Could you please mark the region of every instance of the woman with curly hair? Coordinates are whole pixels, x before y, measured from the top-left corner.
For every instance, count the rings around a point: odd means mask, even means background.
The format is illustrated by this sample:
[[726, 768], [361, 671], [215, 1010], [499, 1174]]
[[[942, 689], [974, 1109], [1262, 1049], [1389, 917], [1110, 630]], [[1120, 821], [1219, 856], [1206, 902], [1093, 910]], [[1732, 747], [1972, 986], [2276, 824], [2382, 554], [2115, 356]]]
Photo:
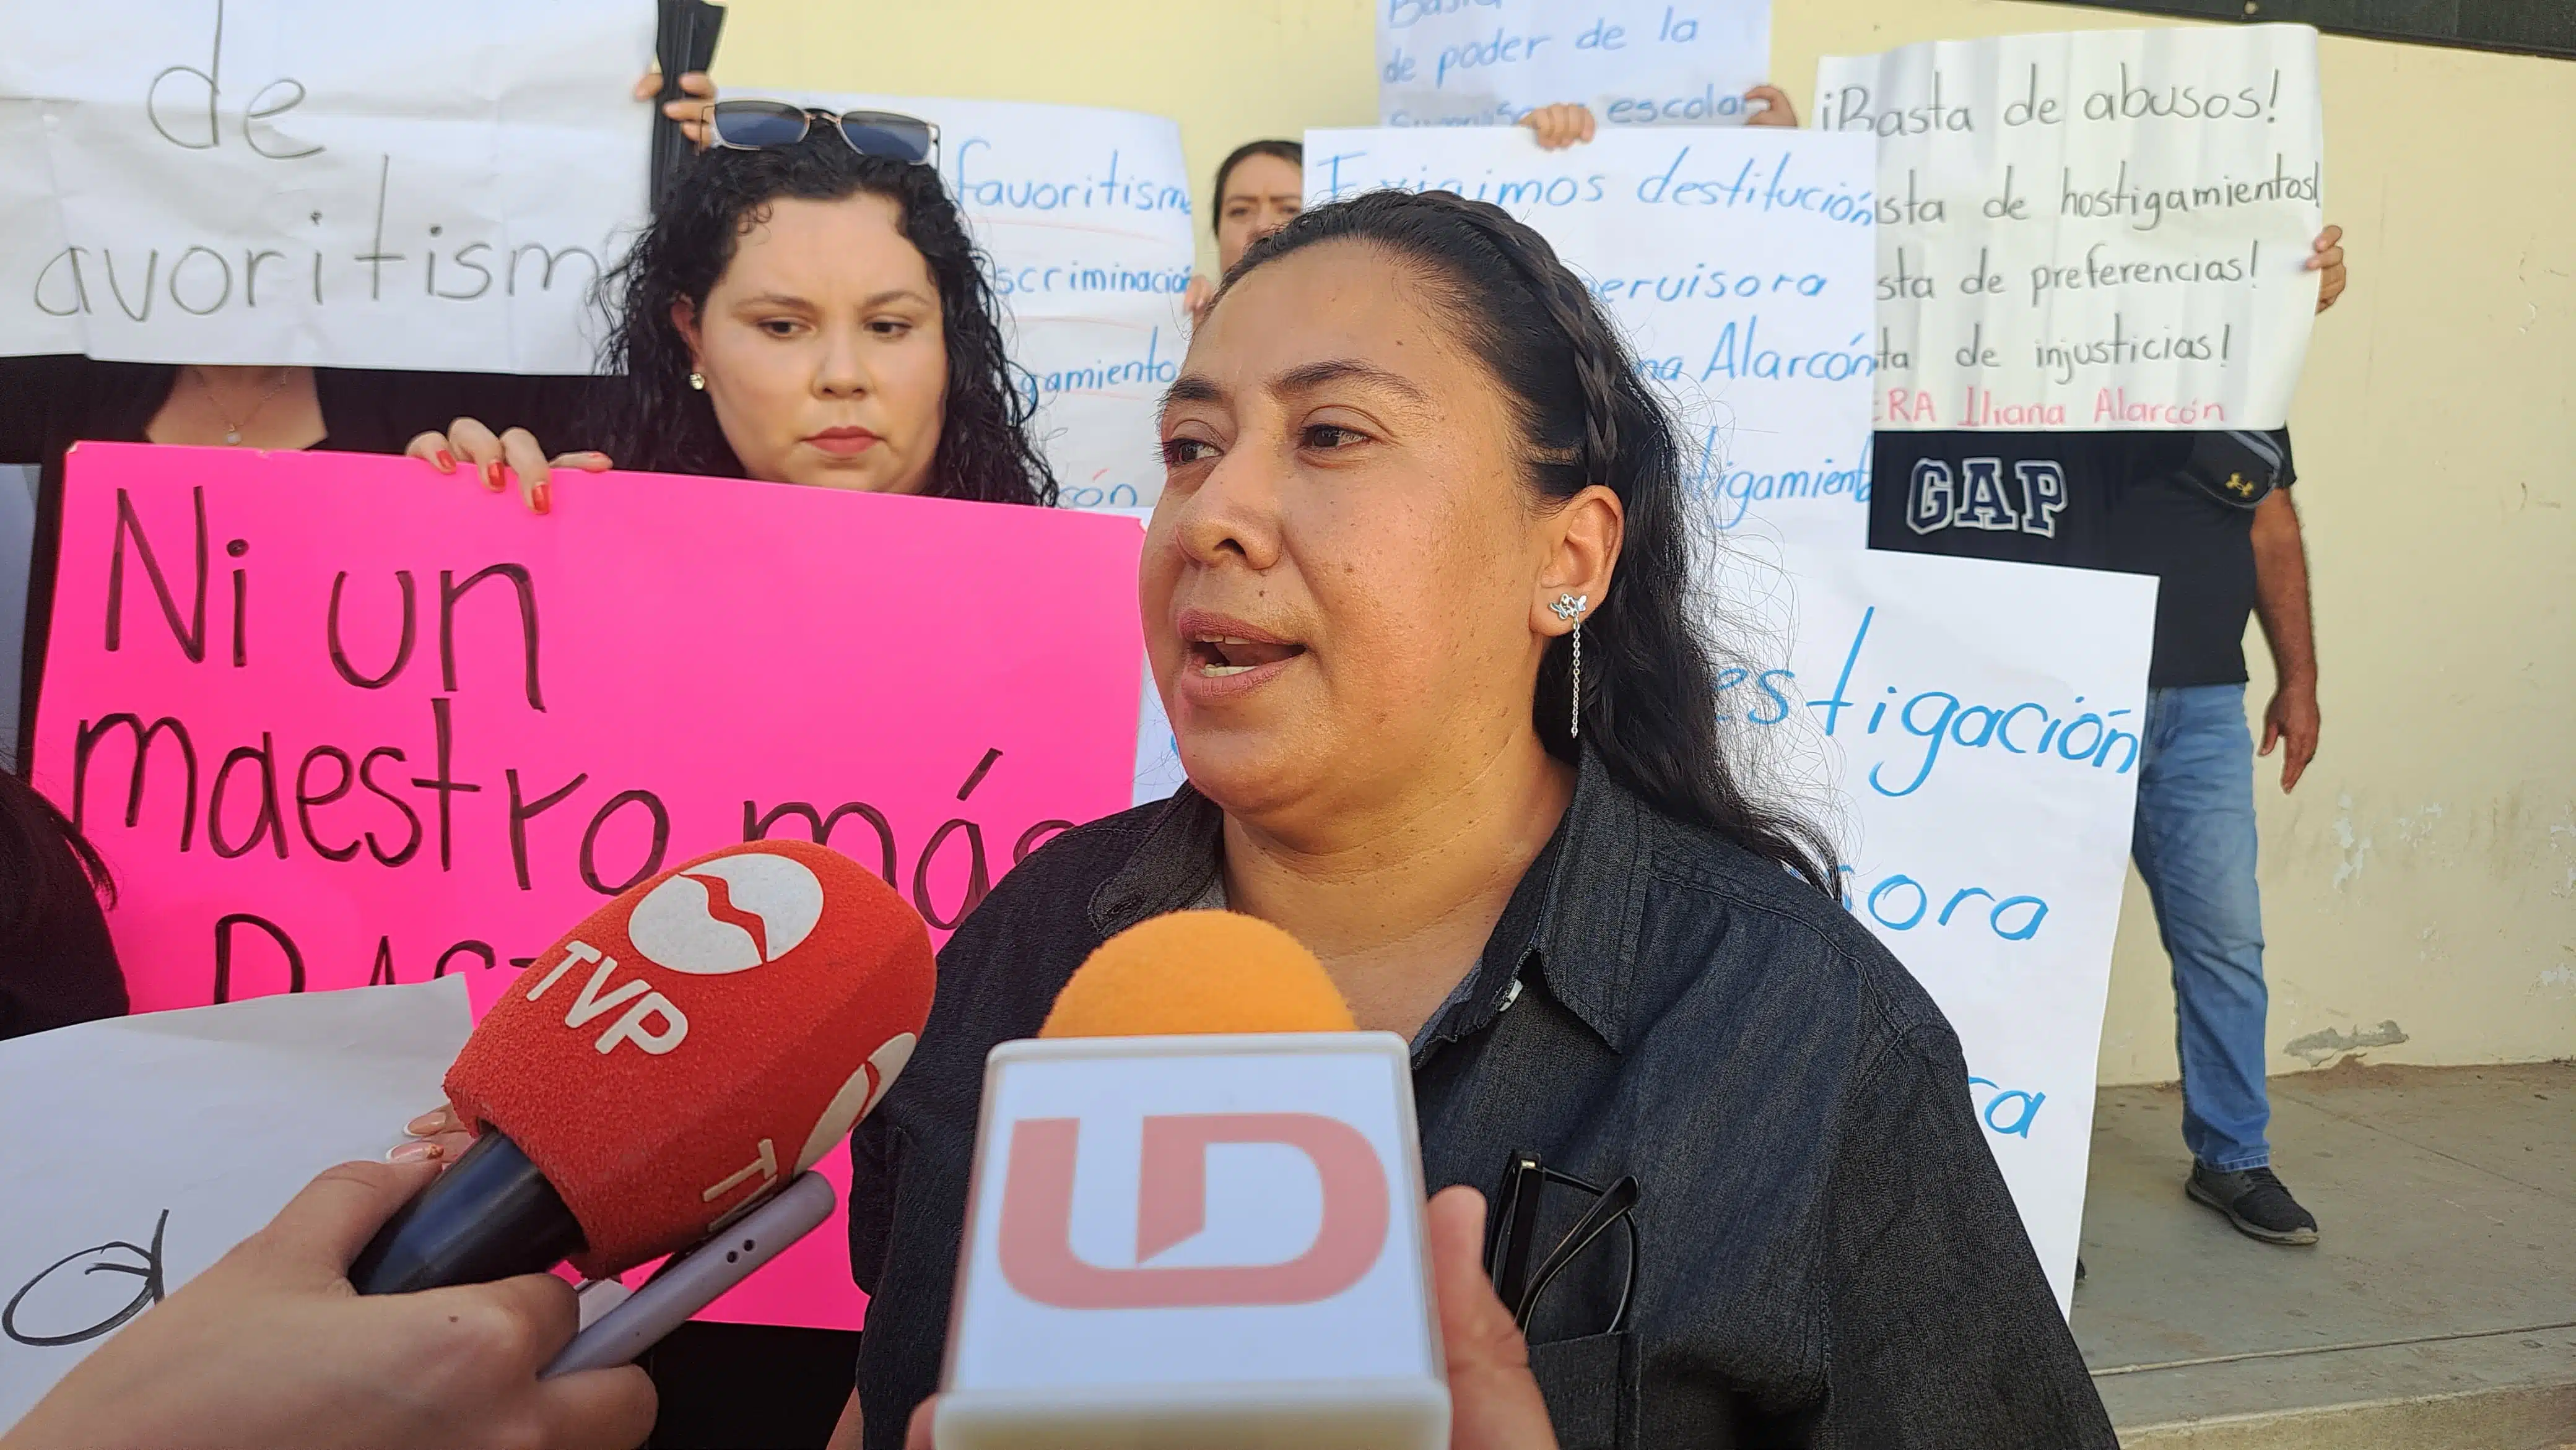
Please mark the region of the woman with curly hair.
[[555, 418], [511, 419], [505, 432], [471, 417], [413, 439], [408, 451], [448, 473], [466, 464], [497, 492], [514, 475], [531, 508], [549, 508], [549, 459], [536, 434], [584, 446], [550, 463], [592, 471], [616, 467], [1007, 503], [1053, 504], [1056, 483], [1024, 431], [1029, 407], [1013, 381], [983, 263], [935, 169], [936, 130], [923, 121], [884, 113], [833, 114], [770, 101], [738, 100], [710, 107], [711, 146], [604, 288], [617, 298], [603, 377], [587, 382]]

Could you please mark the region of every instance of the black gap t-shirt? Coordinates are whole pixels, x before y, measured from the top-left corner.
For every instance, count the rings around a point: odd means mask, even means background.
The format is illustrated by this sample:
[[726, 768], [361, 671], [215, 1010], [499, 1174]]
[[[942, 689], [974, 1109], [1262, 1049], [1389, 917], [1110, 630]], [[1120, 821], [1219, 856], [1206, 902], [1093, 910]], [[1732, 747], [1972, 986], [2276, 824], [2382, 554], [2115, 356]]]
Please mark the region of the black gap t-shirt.
[[2268, 432], [1879, 432], [1874, 438], [1869, 543], [1872, 548], [2148, 574], [2160, 579], [2150, 684], [2154, 688], [2241, 683], [2248, 678], [2241, 644], [2256, 592], [2250, 530], [2255, 509], [2272, 491], [2295, 482], [2287, 430]]

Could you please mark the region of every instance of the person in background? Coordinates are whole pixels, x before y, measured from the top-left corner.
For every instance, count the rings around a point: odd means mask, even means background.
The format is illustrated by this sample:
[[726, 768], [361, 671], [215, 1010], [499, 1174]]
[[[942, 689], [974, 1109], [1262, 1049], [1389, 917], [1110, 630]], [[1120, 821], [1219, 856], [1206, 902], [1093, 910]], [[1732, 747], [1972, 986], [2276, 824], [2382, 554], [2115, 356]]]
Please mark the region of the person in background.
[[[71, 355], [0, 358], [0, 464], [32, 464], [39, 469], [35, 538], [29, 573], [17, 742], [18, 768], [27, 769], [50, 625], [61, 521], [64, 454], [78, 440], [295, 450], [327, 448], [345, 452], [400, 453], [421, 429], [466, 413], [533, 411], [573, 383], [553, 378], [327, 367], [124, 363]], [[701, 109], [716, 92], [707, 75], [693, 71], [681, 78], [689, 99], [669, 101], [663, 109], [696, 140]], [[661, 90], [661, 75], [653, 71], [637, 81], [635, 99], [648, 101]]]
[[[1217, 202], [1212, 227], [1218, 248], [1219, 278], [1229, 273], [1253, 243], [1279, 230], [1303, 208], [1302, 143], [1283, 139], [1265, 139], [1246, 143], [1228, 155], [1217, 170], [1213, 192]], [[1542, 149], [1554, 150], [1592, 139], [1597, 125], [1591, 112], [1580, 103], [1561, 103], [1533, 109], [1515, 123], [1533, 131]], [[1219, 283], [1200, 273], [1193, 276], [1183, 298], [1193, 326], [1199, 325]]]
[[984, 264], [935, 168], [936, 131], [918, 119], [871, 112], [838, 117], [772, 101], [732, 100], [707, 108], [712, 141], [648, 232], [608, 278], [618, 300], [602, 370], [567, 424], [576, 450], [554, 458], [520, 419], [463, 417], [411, 440], [408, 451], [446, 474], [464, 465], [495, 491], [511, 476], [536, 512], [550, 508], [549, 464], [593, 471], [614, 467], [1005, 503], [1052, 505], [1056, 481], [1026, 431], [1031, 402], [1014, 382]]
[[102, 909], [114, 900], [114, 883], [100, 855], [50, 801], [17, 775], [0, 770], [0, 1040], [127, 1013], [128, 992]]
[[[1216, 203], [1212, 226], [1218, 253], [1219, 277], [1230, 271], [1252, 243], [1279, 230], [1303, 208], [1302, 143], [1290, 140], [1267, 139], [1248, 142], [1232, 151], [1218, 167], [1213, 192]], [[1194, 328], [1202, 319], [1217, 285], [1206, 273], [1193, 276], [1183, 297]]]
[[[2272, 1170], [2266, 1069], [2266, 1006], [2252, 758], [2284, 749], [2281, 789], [2293, 790], [2316, 752], [2321, 728], [2310, 597], [2288, 430], [2261, 431], [1877, 431], [1872, 441], [1869, 547], [2149, 574], [2160, 579], [2139, 769], [2132, 856], [2153, 903], [2176, 997], [2185, 1143], [2194, 1159], [2185, 1192], [2252, 1238], [2283, 1245], [2315, 1244], [2320, 1225]], [[2244, 713], [2247, 672], [2242, 645], [2249, 614], [2259, 621], [2275, 662], [2275, 686], [2258, 751]], [[2303, 267], [2319, 274], [2318, 314], [2334, 306], [2348, 283], [2341, 227], [2324, 228]], [[1796, 125], [1787, 97], [1767, 86], [1773, 110], [1752, 124]]]
[[1958, 1039], [1916, 980], [1837, 901], [1830, 839], [1750, 786], [1711, 705], [1717, 670], [1691, 601], [1692, 530], [1674, 425], [1592, 296], [1539, 235], [1498, 208], [1445, 193], [1375, 192], [1311, 209], [1251, 248], [1220, 287], [1161, 411], [1166, 480], [1144, 543], [1139, 598], [1149, 657], [1190, 780], [1171, 798], [1060, 834], [1005, 877], [942, 949], [939, 992], [918, 1055], [853, 1137], [851, 1267], [872, 1297], [855, 1392], [833, 1444], [895, 1450], [939, 1378], [988, 1049], [1035, 1032], [1070, 974], [1111, 933], [1172, 909], [1231, 908], [1276, 923], [1315, 951], [1363, 1026], [1409, 1039], [1427, 1184], [1496, 1185], [1526, 1149], [1578, 1184], [1541, 1209], [1540, 1252], [1605, 1193], [1630, 1206], [1636, 1249], [1607, 1234], [1527, 1302], [1530, 1367], [1556, 1430], [1587, 1444], [2112, 1448], [2112, 1430], [1974, 1117]]

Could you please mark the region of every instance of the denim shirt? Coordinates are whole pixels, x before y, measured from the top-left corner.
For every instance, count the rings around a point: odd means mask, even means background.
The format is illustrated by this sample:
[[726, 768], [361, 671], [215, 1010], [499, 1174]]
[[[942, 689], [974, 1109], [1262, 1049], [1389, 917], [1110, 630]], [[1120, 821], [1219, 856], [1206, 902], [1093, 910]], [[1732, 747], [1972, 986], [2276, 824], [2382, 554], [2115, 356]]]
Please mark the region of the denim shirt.
[[[1621, 1234], [1603, 1238], [1547, 1290], [1530, 1325], [1531, 1362], [1565, 1447], [2117, 1447], [2106, 1417], [1975, 1119], [1957, 1038], [1926, 994], [1876, 939], [1820, 891], [1715, 834], [1657, 814], [1589, 757], [1560, 827], [1515, 890], [1476, 968], [1413, 1044], [1414, 1081], [1427, 1185], [1469, 1184], [1492, 1196], [1515, 1149], [1598, 1186], [1636, 1175], [1639, 1263], [1627, 1327], [1609, 1333], [1627, 1263]], [[883, 1103], [855, 1132], [850, 1219], [853, 1276], [872, 1296], [857, 1372], [870, 1450], [897, 1450], [911, 1409], [938, 1388], [987, 1050], [1036, 1032], [1063, 983], [1096, 945], [1130, 924], [1199, 901], [1219, 874], [1221, 812], [1187, 787], [1174, 797], [1061, 835], [1000, 882], [941, 952], [939, 990], [919, 1049]], [[1579, 1192], [1552, 1188], [1541, 1202], [1540, 1254], [1589, 1206]]]

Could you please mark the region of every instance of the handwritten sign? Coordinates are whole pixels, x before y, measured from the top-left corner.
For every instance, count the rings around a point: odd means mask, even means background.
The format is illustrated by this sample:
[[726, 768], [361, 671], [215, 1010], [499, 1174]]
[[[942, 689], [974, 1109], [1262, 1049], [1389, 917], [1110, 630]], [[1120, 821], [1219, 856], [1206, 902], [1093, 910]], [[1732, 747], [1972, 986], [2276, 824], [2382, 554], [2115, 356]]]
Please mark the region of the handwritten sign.
[[108, 855], [126, 889], [115, 927], [138, 1011], [497, 968], [531, 956], [604, 898], [695, 851], [768, 834], [820, 835], [880, 871], [943, 933], [1015, 862], [1062, 826], [1122, 809], [1129, 796], [1137, 689], [1132, 524], [1070, 513], [695, 478], [619, 475], [559, 479], [553, 514], [532, 517], [401, 459], [83, 444], [73, 456], [35, 778]]
[[452, 979], [377, 992], [282, 996], [221, 1007], [94, 1021], [0, 1044], [0, 1152], [15, 1191], [0, 1195], [0, 1432], [4, 1432], [81, 1359], [265, 1223], [318, 1172], [336, 1162], [379, 1157], [401, 1139], [401, 1125], [436, 1097], [440, 1078], [469, 1032], [464, 984]]
[[780, 97], [833, 110], [889, 110], [930, 120], [940, 127], [940, 170], [990, 265], [991, 284], [1005, 311], [1009, 357], [1067, 508], [1150, 507], [1161, 491], [1162, 473], [1155, 445], [1155, 408], [1187, 349], [1184, 294], [1196, 254], [1188, 179], [1177, 123], [1168, 118], [1115, 110], [1028, 103], [780, 91]]
[[1771, 129], [1613, 132], [1588, 145], [1550, 153], [1518, 130], [1310, 130], [1305, 175], [1310, 206], [1380, 187], [1451, 191], [1497, 204], [1541, 232], [1624, 330], [1640, 372], [1663, 387], [1685, 429], [1687, 484], [1718, 527], [1773, 532], [1793, 542], [1859, 549], [1866, 539], [1872, 299], [1874, 149], [1867, 139]]
[[[944, 938], [997, 878], [1059, 830], [1129, 803], [1138, 692], [1133, 523], [1054, 511], [695, 478], [619, 475], [558, 479], [553, 514], [538, 518], [400, 459], [84, 444], [69, 465], [60, 582], [33, 776], [107, 854], [123, 890], [112, 923], [137, 1011], [450, 975], [503, 979], [606, 897], [695, 852], [761, 835], [819, 836], [883, 872]], [[823, 1242], [796, 1252], [842, 1262], [767, 1291], [807, 1324], [856, 1327], [845, 1249]]]
[[630, 91], [651, 60], [652, 12], [627, 0], [463, 0], [432, 6], [326, 0], [0, 0], [0, 215], [0, 353], [76, 352], [134, 361], [589, 372], [596, 330], [584, 331], [591, 287], [643, 217], [650, 115]]
[[2266, 428], [2283, 425], [2307, 346], [2318, 288], [2303, 266], [2321, 224], [2323, 128], [2314, 31], [2300, 25], [2027, 34], [1910, 46], [1871, 57], [1827, 57], [1819, 65], [1815, 123], [1821, 130], [1879, 138], [1877, 425], [1883, 428], [2048, 430]]
[[1606, 125], [1726, 125], [1745, 120], [1744, 91], [1769, 79], [1770, 0], [1598, 0], [1587, 6], [1544, 0], [1378, 0], [1376, 29], [1381, 123], [1388, 125], [1509, 125], [1534, 108], [1562, 102], [1584, 102]]
[[2089, 1151], [2095, 1071], [2134, 808], [2156, 582], [2143, 577], [1911, 554], [1790, 549], [1776, 567], [1741, 552], [1722, 557], [1711, 579], [1711, 634], [1722, 641], [1788, 640], [1720, 672], [1718, 710], [1728, 729], [1784, 793], [1821, 802], [1842, 828], [1844, 902], [1929, 989], [1960, 1036], [1971, 1074], [1971, 1100], [2062, 1307], [2070, 1303]]

